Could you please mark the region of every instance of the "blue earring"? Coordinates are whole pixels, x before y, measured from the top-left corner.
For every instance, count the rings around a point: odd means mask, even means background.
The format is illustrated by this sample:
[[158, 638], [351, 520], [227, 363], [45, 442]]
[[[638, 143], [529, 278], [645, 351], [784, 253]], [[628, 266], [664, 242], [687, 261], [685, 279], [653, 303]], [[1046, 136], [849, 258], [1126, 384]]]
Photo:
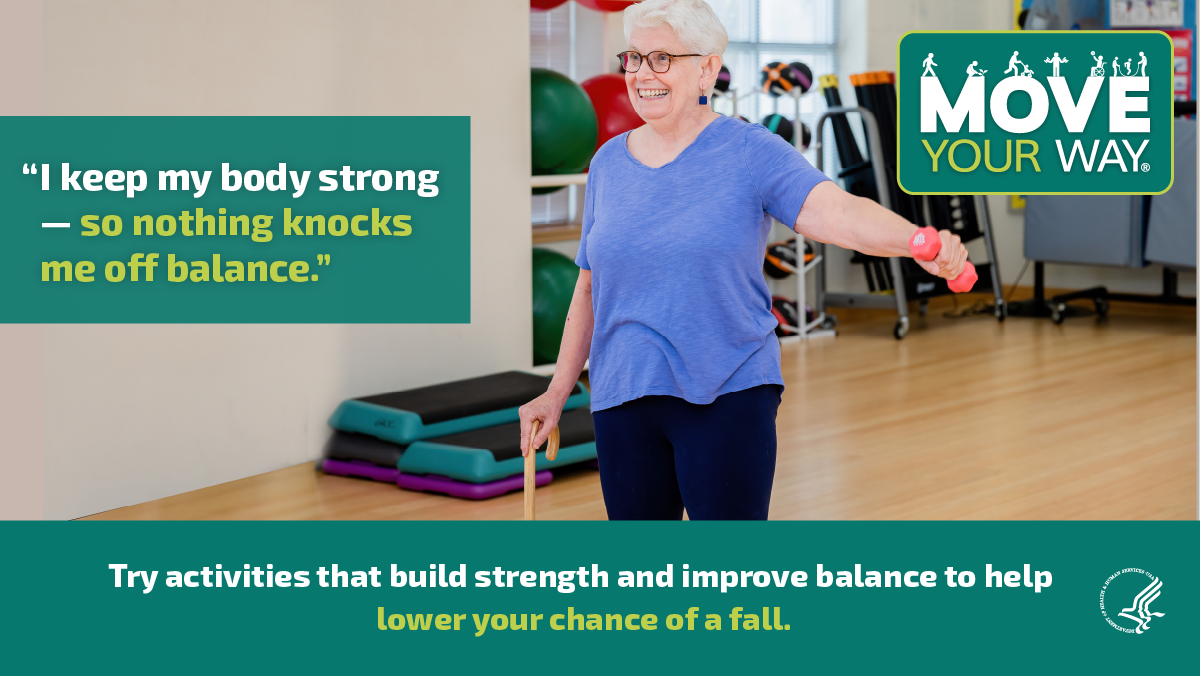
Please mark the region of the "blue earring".
[[699, 104], [702, 105], [707, 105], [708, 103], [708, 97], [703, 95], [699, 97]]

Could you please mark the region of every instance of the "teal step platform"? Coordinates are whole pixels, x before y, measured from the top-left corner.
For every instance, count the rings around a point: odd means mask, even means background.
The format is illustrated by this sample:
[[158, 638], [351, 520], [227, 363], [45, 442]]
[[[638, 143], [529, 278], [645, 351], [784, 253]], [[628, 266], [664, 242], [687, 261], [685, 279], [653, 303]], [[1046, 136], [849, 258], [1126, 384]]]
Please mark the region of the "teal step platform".
[[[335, 430], [365, 434], [400, 445], [517, 421], [519, 407], [545, 392], [551, 378], [522, 372], [512, 371], [420, 388], [347, 400], [340, 404], [328, 421]], [[590, 395], [582, 383], [577, 383], [563, 410], [585, 407], [590, 403]]]
[[[495, 481], [523, 472], [524, 461], [520, 451], [520, 422], [515, 422], [414, 442], [404, 451], [397, 464], [402, 473], [420, 475], [432, 474], [470, 483], [483, 483]], [[536, 467], [540, 471], [595, 459], [596, 455], [595, 438], [590, 411], [584, 407], [564, 412], [559, 422], [560, 448], [556, 461], [551, 462], [545, 459], [545, 443], [537, 454]]]

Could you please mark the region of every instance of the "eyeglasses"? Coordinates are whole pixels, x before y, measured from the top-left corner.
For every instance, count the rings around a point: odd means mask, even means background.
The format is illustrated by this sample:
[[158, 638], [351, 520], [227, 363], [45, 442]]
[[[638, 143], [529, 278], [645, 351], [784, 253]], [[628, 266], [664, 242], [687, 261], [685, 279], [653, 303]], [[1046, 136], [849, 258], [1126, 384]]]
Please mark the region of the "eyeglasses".
[[622, 69], [628, 73], [637, 73], [645, 59], [654, 73], [663, 73], [669, 70], [672, 59], [693, 56], [704, 56], [700, 54], [690, 54], [674, 55], [659, 51], [653, 51], [645, 56], [635, 51], [625, 51], [617, 55]]

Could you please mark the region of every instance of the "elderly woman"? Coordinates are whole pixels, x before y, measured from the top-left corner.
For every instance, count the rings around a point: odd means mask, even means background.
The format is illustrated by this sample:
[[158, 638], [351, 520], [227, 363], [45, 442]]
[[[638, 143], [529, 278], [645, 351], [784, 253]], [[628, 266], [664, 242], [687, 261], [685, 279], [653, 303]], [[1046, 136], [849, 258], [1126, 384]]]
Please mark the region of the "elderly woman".
[[[624, 11], [624, 31], [630, 50], [618, 55], [632, 104], [646, 124], [607, 142], [593, 157], [586, 189], [581, 243], [576, 260], [581, 270], [569, 312], [555, 375], [546, 393], [521, 408], [522, 450], [528, 453], [532, 420], [542, 421], [532, 447], [539, 448], [558, 421], [566, 399], [590, 354], [592, 407], [603, 495], [609, 519], [681, 519], [685, 508], [690, 519], [766, 519], [768, 512], [776, 458], [775, 420], [783, 386], [779, 347], [761, 263], [773, 217], [807, 238], [881, 257], [907, 256], [915, 226], [873, 202], [849, 195], [812, 167], [793, 147], [763, 127], [713, 113], [707, 103], [729, 39], [718, 18], [704, 0], [645, 0]], [[941, 252], [933, 262], [917, 262], [933, 274], [952, 279], [962, 271], [967, 255], [958, 238], [943, 230]]]

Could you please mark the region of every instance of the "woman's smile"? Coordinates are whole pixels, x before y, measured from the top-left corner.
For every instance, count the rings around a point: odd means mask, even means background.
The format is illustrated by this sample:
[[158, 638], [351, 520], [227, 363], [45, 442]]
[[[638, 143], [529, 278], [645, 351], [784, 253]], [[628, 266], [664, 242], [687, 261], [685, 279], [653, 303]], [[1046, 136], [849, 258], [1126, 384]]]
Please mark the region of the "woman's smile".
[[638, 90], [639, 98], [644, 100], [651, 99], [658, 99], [665, 98], [669, 93], [669, 89], [659, 88], [639, 88]]

